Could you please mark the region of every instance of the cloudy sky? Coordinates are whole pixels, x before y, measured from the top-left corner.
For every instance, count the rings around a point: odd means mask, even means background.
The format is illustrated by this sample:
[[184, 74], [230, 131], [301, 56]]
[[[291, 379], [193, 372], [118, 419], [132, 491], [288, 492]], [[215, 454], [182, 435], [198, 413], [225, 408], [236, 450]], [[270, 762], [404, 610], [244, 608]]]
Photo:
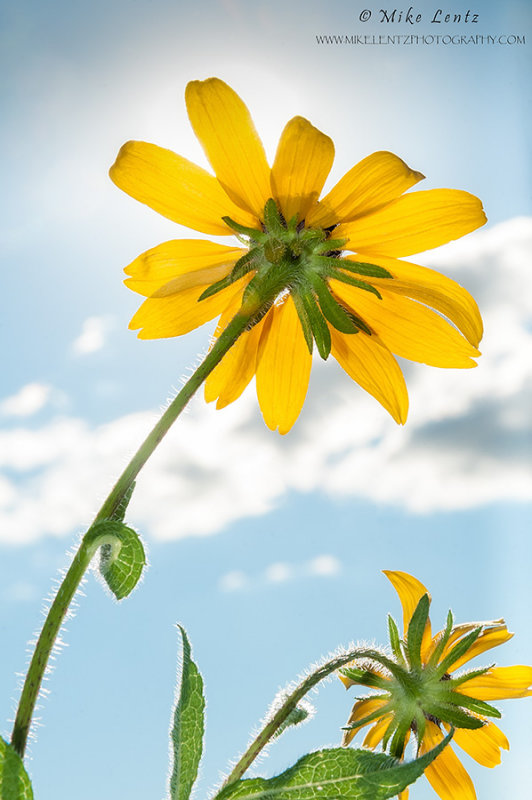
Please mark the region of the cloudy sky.
[[[457, 279], [478, 299], [486, 330], [478, 369], [453, 372], [404, 363], [411, 405], [408, 423], [401, 429], [333, 363], [315, 363], [306, 407], [290, 435], [281, 438], [264, 427], [252, 385], [238, 402], [218, 413], [198, 396], [144, 471], [130, 508], [130, 519], [147, 541], [150, 565], [142, 585], [127, 602], [114, 604], [91, 574], [49, 680], [29, 766], [39, 800], [125, 796], [133, 799], [164, 795], [169, 717], [178, 648], [175, 622], [185, 625], [206, 678], [209, 716], [201, 791], [214, 786], [278, 690], [319, 657], [354, 639], [384, 641], [386, 612], [399, 616], [398, 602], [380, 569], [403, 569], [417, 575], [432, 590], [435, 625], [451, 605], [460, 620], [506, 617], [516, 636], [500, 655], [501, 663], [532, 663], [529, 629], [531, 484], [532, 295], [528, 285], [532, 244], [530, 129], [525, 76], [531, 71], [531, 13], [525, 2], [483, 3], [478, 23], [432, 23], [437, 4], [418, 3], [422, 20], [415, 29], [380, 22], [378, 6], [347, 3], [211, 0], [190, 6], [180, 2], [67, 4], [26, 0], [3, 10], [2, 86], [5, 121], [1, 135], [6, 179], [1, 218], [3, 380], [0, 393], [0, 731], [7, 736], [27, 647], [59, 570], [125, 462], [208, 345], [212, 325], [177, 340], [139, 342], [126, 327], [138, 301], [122, 284], [122, 268], [139, 253], [166, 239], [191, 235], [117, 191], [106, 175], [120, 145], [131, 138], [157, 142], [205, 166], [204, 156], [189, 127], [182, 97], [187, 80], [217, 75], [232, 85], [248, 103], [271, 158], [285, 120], [300, 113], [334, 138], [337, 153], [330, 184], [367, 153], [387, 148], [427, 175], [426, 186], [462, 188], [482, 197], [489, 224], [463, 240], [415, 258]], [[309, 724], [278, 742], [260, 768], [265, 775], [283, 769], [307, 748], [336, 743], [353, 700], [333, 681], [315, 698], [318, 714]], [[512, 748], [494, 773], [469, 763], [481, 800], [512, 795], [532, 778], [525, 756], [532, 744], [531, 718], [510, 702], [503, 711]], [[393, 34], [425, 36], [416, 44], [319, 44], [316, 37]], [[460, 44], [431, 42], [435, 35], [490, 35], [496, 42]], [[411, 797], [429, 800], [433, 791], [420, 780]], [[373, 11], [369, 23], [358, 18], [365, 8]]]

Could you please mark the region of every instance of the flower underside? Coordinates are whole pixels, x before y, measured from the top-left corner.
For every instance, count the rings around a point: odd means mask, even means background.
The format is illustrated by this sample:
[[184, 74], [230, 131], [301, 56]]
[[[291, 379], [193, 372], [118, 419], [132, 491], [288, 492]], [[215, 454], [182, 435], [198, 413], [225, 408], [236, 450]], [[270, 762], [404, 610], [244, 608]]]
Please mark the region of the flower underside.
[[146, 142], [132, 141], [124, 144], [110, 173], [114, 182], [128, 194], [175, 222], [211, 236], [236, 236], [241, 244], [225, 245], [198, 239], [170, 240], [143, 253], [126, 268], [126, 285], [146, 298], [129, 324], [143, 340], [179, 336], [218, 317], [217, 339], [237, 314], [248, 315], [250, 324], [205, 381], [205, 397], [221, 408], [237, 400], [254, 377], [263, 418], [270, 428], [286, 434], [299, 415], [307, 392], [314, 346], [323, 359], [331, 354], [350, 377], [382, 404], [398, 423], [406, 422], [409, 395], [396, 356], [437, 367], [474, 368], [482, 332], [482, 319], [473, 297], [454, 281], [434, 271], [401, 259], [458, 239], [486, 222], [480, 201], [468, 192], [451, 189], [410, 190], [425, 177], [390, 151], [372, 153], [350, 169], [323, 197], [322, 192], [335, 158], [333, 141], [303, 117], [292, 117], [284, 129], [271, 167], [248, 110], [239, 96], [219, 78], [190, 82], [185, 94], [189, 118], [213, 170], [213, 175], [177, 154]]
[[[455, 625], [452, 613], [449, 611], [445, 628], [433, 636], [429, 617], [430, 597], [422, 583], [406, 573], [385, 571], [398, 593], [403, 606], [404, 632], [402, 638], [394, 618], [388, 617], [391, 654], [375, 652], [370, 661], [356, 662], [340, 670], [340, 678], [346, 687], [360, 685], [375, 690], [374, 694], [357, 698], [344, 731], [343, 744], [348, 745], [360, 729], [370, 726], [363, 743], [370, 748], [380, 747], [400, 760], [411, 737], [416, 741], [418, 754], [423, 754], [444, 738], [445, 732], [454, 729], [453, 741], [483, 766], [492, 767], [500, 763], [500, 751], [509, 747], [506, 737], [493, 721], [502, 715], [488, 700], [531, 696], [532, 668], [527, 666], [497, 668], [493, 665], [460, 672], [455, 671], [476, 656], [512, 638], [503, 620]], [[452, 749], [448, 746], [424, 772], [441, 800], [476, 800], [473, 782]], [[406, 800], [408, 793], [405, 789], [399, 800]]]
[[308, 349], [312, 355], [314, 341], [321, 357], [326, 360], [331, 350], [331, 338], [328, 323], [343, 334], [355, 334], [362, 330], [369, 335], [373, 332], [366, 323], [336, 297], [329, 284], [331, 278], [371, 293], [381, 299], [379, 290], [362, 278], [366, 277], [387, 279], [393, 276], [383, 267], [360, 261], [347, 260], [341, 257], [346, 240], [331, 238], [335, 226], [323, 230], [305, 227], [305, 221], [298, 221], [297, 215], [287, 222], [271, 197], [265, 205], [262, 230], [244, 227], [226, 216], [223, 221], [236, 232], [237, 238], [250, 249], [236, 263], [228, 275], [210, 286], [200, 296], [199, 301], [215, 295], [250, 273], [255, 273], [243, 293], [242, 302], [243, 310], [257, 309], [256, 324], [279, 298], [288, 291], [294, 302]]

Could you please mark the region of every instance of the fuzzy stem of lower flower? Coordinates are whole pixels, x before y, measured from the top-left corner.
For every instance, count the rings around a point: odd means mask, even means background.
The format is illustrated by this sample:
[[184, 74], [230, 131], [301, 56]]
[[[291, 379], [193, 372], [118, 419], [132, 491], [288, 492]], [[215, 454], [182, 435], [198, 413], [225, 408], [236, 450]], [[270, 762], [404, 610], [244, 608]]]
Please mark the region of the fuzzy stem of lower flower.
[[305, 678], [286, 698], [281, 705], [252, 742], [237, 763], [222, 785], [222, 789], [240, 779], [267, 744], [269, 743], [297, 705], [308, 692], [322, 680], [356, 659], [363, 659], [367, 658], [388, 661], [378, 652], [372, 649], [362, 648], [357, 648], [335, 657], [318, 668]]
[[[236, 315], [220, 335], [203, 361], [173, 400], [132, 458], [119, 478], [96, 516], [93, 524], [108, 519], [118, 518], [137, 476], [144, 465], [197, 390], [254, 318], [257, 311], [255, 307], [249, 314], [247, 308]], [[36, 645], [24, 684], [18, 706], [11, 739], [12, 746], [20, 756], [24, 756], [33, 713], [47, 665], [56, 639], [71, 602], [98, 546], [89, 528], [82, 541], [51, 605]]]

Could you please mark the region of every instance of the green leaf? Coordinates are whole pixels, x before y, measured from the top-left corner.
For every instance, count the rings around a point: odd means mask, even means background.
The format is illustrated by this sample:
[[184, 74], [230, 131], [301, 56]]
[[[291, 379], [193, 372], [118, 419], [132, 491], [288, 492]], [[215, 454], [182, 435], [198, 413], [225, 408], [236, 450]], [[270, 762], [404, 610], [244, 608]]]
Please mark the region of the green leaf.
[[9, 744], [0, 736], [0, 800], [33, 800], [33, 792], [31, 782], [20, 757], [10, 744]]
[[95, 546], [101, 545], [100, 571], [105, 581], [117, 600], [125, 598], [133, 591], [139, 580], [146, 562], [146, 558], [144, 548], [140, 539], [136, 532], [121, 522], [114, 520], [105, 520], [92, 526], [90, 532], [94, 538]]
[[417, 779], [450, 741], [452, 732], [435, 748], [418, 759], [403, 764], [389, 755], [360, 749], [342, 748], [326, 749], [305, 755], [293, 766], [281, 774], [271, 779], [258, 778], [239, 781], [229, 785], [217, 795], [217, 800], [313, 800], [383, 800], [397, 795]]
[[170, 800], [188, 800], [197, 775], [203, 747], [205, 701], [203, 694], [203, 680], [196, 665], [191, 658], [191, 649], [185, 630], [178, 625], [182, 637], [183, 647], [179, 693], [175, 710], [173, 726], [171, 732], [174, 760], [170, 781]]

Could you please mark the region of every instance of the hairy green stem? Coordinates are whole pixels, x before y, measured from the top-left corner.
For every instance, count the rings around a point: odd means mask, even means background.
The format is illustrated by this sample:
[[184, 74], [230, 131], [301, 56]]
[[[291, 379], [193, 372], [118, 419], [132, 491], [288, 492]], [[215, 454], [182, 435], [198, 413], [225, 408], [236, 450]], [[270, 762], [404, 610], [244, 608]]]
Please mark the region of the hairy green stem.
[[[35, 648], [19, 701], [11, 741], [13, 747], [20, 756], [24, 756], [33, 713], [49, 658], [66, 613], [92, 558], [101, 542], [92, 535], [90, 528], [83, 538], [49, 610]], [[254, 315], [239, 313], [232, 320], [218, 338], [206, 357], [171, 403], [139, 448], [117, 481], [98, 513], [93, 524], [106, 519], [118, 518], [137, 475], [196, 391], [247, 327]]]
[[305, 678], [286, 698], [278, 709], [250, 745], [233, 769], [222, 785], [222, 789], [240, 779], [260, 753], [283, 724], [302, 698], [315, 686], [322, 680], [355, 659], [368, 658], [379, 660], [383, 658], [382, 654], [374, 650], [361, 648], [357, 648], [338, 656], [325, 663]]

